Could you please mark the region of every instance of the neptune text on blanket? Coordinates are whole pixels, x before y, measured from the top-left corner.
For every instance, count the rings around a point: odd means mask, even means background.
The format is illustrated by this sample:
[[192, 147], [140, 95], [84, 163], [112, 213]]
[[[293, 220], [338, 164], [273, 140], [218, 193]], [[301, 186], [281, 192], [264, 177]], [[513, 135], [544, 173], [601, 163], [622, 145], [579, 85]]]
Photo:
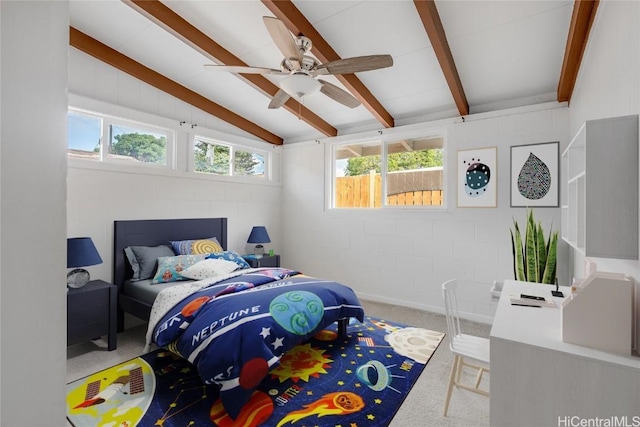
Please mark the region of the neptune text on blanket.
[[260, 312], [260, 304], [252, 307], [234, 312], [217, 320], [213, 322], [206, 328], [204, 328], [192, 336], [192, 345], [196, 344], [203, 339], [204, 339], [213, 334], [216, 329], [224, 326], [227, 321], [230, 323], [242, 317]]

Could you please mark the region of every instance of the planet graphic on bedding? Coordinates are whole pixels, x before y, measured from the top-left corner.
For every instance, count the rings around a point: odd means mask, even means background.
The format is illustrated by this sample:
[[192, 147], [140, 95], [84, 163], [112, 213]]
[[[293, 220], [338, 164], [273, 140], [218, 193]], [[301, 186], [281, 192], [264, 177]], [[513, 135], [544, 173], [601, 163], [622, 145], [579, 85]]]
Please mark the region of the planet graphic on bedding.
[[292, 291], [280, 295], [273, 299], [269, 307], [269, 311], [275, 321], [286, 330], [291, 333], [298, 335], [305, 335], [314, 330], [321, 321], [324, 313], [324, 307], [321, 299], [313, 293], [305, 291]]

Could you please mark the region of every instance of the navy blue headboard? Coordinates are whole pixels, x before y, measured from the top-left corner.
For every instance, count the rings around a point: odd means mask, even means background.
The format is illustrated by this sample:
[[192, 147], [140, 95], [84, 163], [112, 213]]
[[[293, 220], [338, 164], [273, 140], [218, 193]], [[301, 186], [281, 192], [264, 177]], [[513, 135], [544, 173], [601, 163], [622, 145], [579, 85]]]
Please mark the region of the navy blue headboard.
[[153, 246], [168, 244], [172, 240], [183, 240], [216, 237], [224, 249], [227, 250], [227, 218], [196, 218], [194, 219], [170, 219], [148, 220], [130, 220], [114, 221], [114, 258], [113, 283], [117, 285], [120, 292], [123, 283], [132, 273], [131, 268], [125, 257], [124, 250], [127, 246]]

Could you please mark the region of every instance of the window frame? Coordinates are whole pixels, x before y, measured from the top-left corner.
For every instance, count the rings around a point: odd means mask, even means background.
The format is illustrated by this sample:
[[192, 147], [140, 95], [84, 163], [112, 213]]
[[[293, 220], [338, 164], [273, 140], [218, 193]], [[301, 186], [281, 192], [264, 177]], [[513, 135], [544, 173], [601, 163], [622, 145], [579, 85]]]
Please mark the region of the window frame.
[[[376, 133], [358, 138], [340, 138], [327, 144], [327, 156], [330, 170], [326, 196], [327, 204], [326, 209], [335, 212], [356, 210], [361, 211], [374, 211], [387, 209], [402, 210], [415, 210], [444, 211], [448, 210], [449, 191], [448, 178], [449, 173], [447, 161], [448, 155], [448, 141], [446, 128], [438, 128], [404, 131], [377, 131]], [[442, 162], [443, 174], [442, 178], [443, 194], [442, 205], [387, 205], [387, 182], [388, 146], [402, 139], [418, 139], [420, 138], [442, 138]], [[382, 202], [380, 207], [336, 207], [336, 158], [337, 148], [345, 146], [372, 143], [381, 143], [380, 161]]]
[[[207, 136], [200, 133], [193, 133], [189, 139], [189, 171], [199, 175], [243, 179], [258, 180], [261, 182], [267, 182], [272, 181], [271, 166], [270, 168], [271, 152], [246, 145], [224, 141], [220, 138]], [[229, 174], [225, 175], [195, 170], [195, 147], [196, 141], [227, 147], [229, 148]], [[238, 174], [235, 170], [235, 160], [237, 151], [241, 151], [259, 155], [263, 158], [263, 168], [264, 172], [262, 175], [248, 174]]]
[[[282, 186], [282, 168], [283, 146], [270, 144], [264, 141], [201, 126], [194, 122], [187, 122], [182, 117], [168, 117], [99, 100], [70, 92], [67, 109], [99, 118], [106, 116], [117, 118], [130, 123], [142, 123], [153, 128], [167, 129], [173, 132], [173, 159], [171, 167], [159, 165], [147, 164], [140, 168], [141, 162], [101, 161], [95, 158], [83, 158], [79, 156], [67, 155], [67, 167], [71, 169], [80, 169], [159, 176], [184, 179], [252, 184], [266, 186]], [[204, 138], [217, 140], [247, 151], [257, 151], [265, 156], [265, 175], [266, 179], [250, 175], [225, 176], [199, 173], [194, 173], [192, 140], [195, 133]], [[203, 122], [207, 122], [203, 117], [198, 116]], [[69, 140], [67, 136], [67, 148], [69, 148]], [[199, 113], [194, 110], [191, 114]], [[182, 114], [189, 114], [188, 110]]]
[[[90, 118], [99, 120], [100, 124], [100, 128], [99, 143], [102, 148], [102, 142], [104, 138], [104, 121], [103, 116], [94, 112], [89, 111], [77, 108], [68, 107], [67, 118], [67, 126], [69, 126], [70, 114], [71, 113], [82, 116], [86, 118]], [[69, 142], [69, 135], [67, 135], [67, 157], [70, 159], [78, 159], [90, 161], [102, 161], [103, 150], [101, 149], [96, 158], [78, 157], [75, 156], [70, 153]]]
[[[156, 125], [123, 118], [69, 105], [68, 112], [99, 119], [101, 121], [100, 140], [100, 155], [96, 158], [80, 158], [69, 155], [69, 149], [67, 141], [67, 154], [69, 159], [97, 163], [126, 165], [132, 167], [156, 168], [174, 170], [176, 163], [176, 131], [169, 128]], [[165, 154], [165, 164], [160, 164], [145, 162], [132, 162], [128, 160], [110, 157], [109, 149], [110, 139], [109, 128], [114, 125], [125, 127], [156, 134], [161, 134], [166, 137]]]

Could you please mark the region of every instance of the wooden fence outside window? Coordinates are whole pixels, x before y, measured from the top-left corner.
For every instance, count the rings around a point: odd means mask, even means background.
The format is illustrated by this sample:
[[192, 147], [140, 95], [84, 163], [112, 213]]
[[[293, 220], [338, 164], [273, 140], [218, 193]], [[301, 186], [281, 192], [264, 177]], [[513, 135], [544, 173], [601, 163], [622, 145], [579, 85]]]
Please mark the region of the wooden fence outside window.
[[[434, 170], [423, 170], [392, 172], [387, 174], [387, 205], [404, 206], [441, 206], [443, 202], [443, 189], [442, 178], [443, 172], [441, 168]], [[367, 175], [340, 177], [336, 178], [335, 193], [335, 208], [377, 208], [382, 206], [382, 198], [381, 175], [373, 172]]]

